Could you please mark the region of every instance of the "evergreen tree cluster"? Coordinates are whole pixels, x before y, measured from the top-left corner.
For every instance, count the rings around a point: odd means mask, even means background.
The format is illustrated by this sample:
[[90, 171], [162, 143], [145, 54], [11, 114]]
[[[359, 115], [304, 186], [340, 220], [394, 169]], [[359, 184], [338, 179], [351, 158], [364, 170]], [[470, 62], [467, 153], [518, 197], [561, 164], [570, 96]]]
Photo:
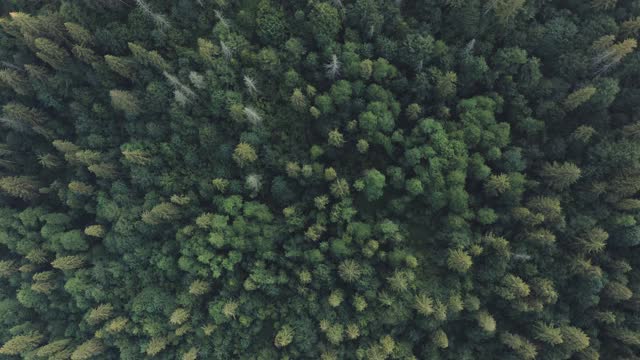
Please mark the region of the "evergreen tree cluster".
[[640, 0], [237, 0], [7, 0], [0, 2], [0, 359], [335, 359], [380, 360], [567, 359], [640, 359], [640, 51]]

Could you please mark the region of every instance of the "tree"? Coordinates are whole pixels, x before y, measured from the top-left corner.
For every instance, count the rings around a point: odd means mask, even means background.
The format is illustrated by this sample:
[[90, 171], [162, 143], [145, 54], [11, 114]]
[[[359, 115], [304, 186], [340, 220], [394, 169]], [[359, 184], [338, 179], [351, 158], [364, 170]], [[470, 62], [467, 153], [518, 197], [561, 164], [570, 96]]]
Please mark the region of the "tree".
[[447, 264], [450, 269], [458, 272], [463, 273], [469, 270], [472, 265], [472, 259], [464, 250], [460, 249], [451, 249], [449, 253], [447, 260]]
[[173, 204], [167, 202], [163, 202], [155, 206], [150, 210], [142, 213], [142, 220], [146, 223], [152, 225], [156, 225], [172, 221], [178, 218], [180, 214], [180, 209]]
[[26, 95], [30, 93], [31, 89], [30, 85], [23, 75], [14, 69], [4, 69], [0, 71], [0, 82], [10, 87], [18, 94], [22, 95]]
[[379, 199], [383, 196], [384, 192], [385, 183], [386, 177], [376, 169], [371, 169], [366, 171], [365, 178], [364, 176], [365, 189], [364, 191], [368, 201], [373, 201]]
[[535, 346], [523, 337], [518, 335], [506, 332], [501, 335], [501, 340], [505, 345], [511, 349], [517, 354], [524, 359], [532, 359], [536, 358], [538, 352]]
[[424, 316], [428, 316], [432, 314], [434, 312], [433, 305], [433, 301], [430, 297], [423, 293], [416, 296], [414, 306], [419, 314]]
[[82, 360], [89, 359], [105, 351], [106, 349], [104, 345], [100, 340], [96, 338], [91, 339], [86, 341], [77, 347], [76, 348], [71, 355], [71, 360]]
[[32, 178], [23, 176], [17, 177], [0, 177], [0, 190], [9, 195], [13, 197], [16, 197], [26, 201], [36, 198], [38, 195], [39, 184]]
[[432, 340], [435, 346], [442, 349], [445, 349], [449, 347], [449, 343], [447, 335], [442, 329], [438, 329], [433, 335]]
[[18, 132], [34, 132], [47, 138], [51, 137], [51, 131], [46, 128], [45, 124], [47, 120], [46, 116], [40, 111], [36, 109], [27, 107], [18, 103], [8, 103], [3, 106], [3, 110], [4, 116], [0, 118], [0, 121], [6, 126]]
[[595, 8], [601, 10], [608, 10], [613, 8], [616, 6], [617, 0], [592, 0], [591, 5]]
[[261, 40], [266, 43], [272, 45], [279, 45], [285, 41], [287, 34], [285, 16], [282, 10], [275, 4], [267, 0], [261, 0], [258, 4], [256, 21], [257, 27], [257, 33]]
[[328, 134], [328, 144], [332, 146], [337, 148], [341, 148], [344, 144], [345, 142], [344, 138], [342, 134], [338, 129], [333, 129], [335, 130], [331, 130]]
[[109, 94], [111, 98], [111, 103], [114, 108], [122, 111], [129, 115], [137, 115], [140, 111], [140, 107], [137, 100], [135, 96], [128, 91], [120, 90], [111, 90]]
[[32, 350], [43, 340], [43, 336], [36, 333], [25, 335], [18, 335], [13, 337], [3, 344], [0, 348], [0, 354], [7, 355], [17, 355], [24, 354]]
[[84, 233], [89, 236], [101, 238], [105, 236], [106, 231], [104, 227], [104, 226], [97, 224], [95, 225], [91, 225], [85, 228]]
[[575, 352], [581, 351], [585, 349], [589, 346], [589, 337], [580, 329], [576, 327], [570, 326], [564, 326], [560, 328], [562, 335], [562, 345], [570, 351]]
[[509, 190], [511, 186], [510, 181], [507, 175], [503, 174], [497, 175], [491, 175], [485, 183], [485, 191], [489, 194], [495, 196], [503, 193]]
[[34, 44], [37, 50], [36, 55], [42, 60], [47, 63], [52, 67], [57, 69], [63, 67], [67, 63], [69, 55], [67, 51], [62, 48], [52, 41], [46, 38], [38, 38], [34, 40]]
[[167, 339], [163, 337], [154, 337], [148, 342], [146, 350], [146, 354], [150, 356], [154, 356], [158, 354], [164, 350], [166, 348], [167, 344]]
[[274, 340], [274, 345], [279, 348], [285, 347], [289, 345], [293, 341], [294, 333], [293, 329], [292, 327], [288, 325], [284, 325], [277, 333]]
[[489, 313], [485, 311], [482, 311], [477, 314], [477, 318], [478, 324], [482, 330], [488, 333], [492, 333], [495, 332], [496, 328], [496, 322], [494, 318]]
[[575, 164], [567, 162], [561, 164], [556, 162], [550, 164], [548, 163], [542, 167], [541, 175], [548, 185], [557, 190], [564, 190], [577, 181], [581, 175], [581, 170]]
[[299, 88], [295, 88], [290, 98], [290, 100], [292, 105], [296, 111], [302, 112], [306, 111], [308, 106], [306, 97]]
[[102, 304], [95, 308], [90, 311], [87, 317], [87, 322], [90, 324], [95, 325], [99, 323], [103, 322], [107, 320], [112, 316], [113, 310], [113, 306], [110, 304]]
[[69, 352], [68, 347], [72, 340], [70, 339], [61, 339], [59, 340], [52, 341], [47, 344], [43, 346], [38, 348], [35, 352], [35, 356], [42, 358], [55, 358], [54, 355], [59, 356], [56, 354], [63, 354]]
[[66, 256], [56, 258], [55, 260], [51, 262], [52, 267], [65, 271], [70, 270], [74, 270], [80, 268], [84, 266], [86, 262], [84, 257], [76, 255], [72, 255]]
[[338, 266], [339, 275], [343, 280], [350, 283], [356, 281], [360, 278], [362, 274], [362, 270], [359, 264], [354, 260], [349, 259], [344, 261]]
[[348, 196], [349, 196], [350, 192], [349, 184], [347, 183], [345, 179], [340, 178], [335, 180], [331, 186], [331, 192], [335, 197], [340, 198], [344, 198]]
[[325, 46], [336, 38], [342, 27], [342, 22], [339, 15], [338, 10], [327, 2], [319, 2], [314, 4], [309, 16], [309, 20], [316, 40], [321, 46]]
[[577, 108], [581, 105], [586, 102], [596, 93], [597, 89], [593, 86], [585, 86], [575, 91], [568, 95], [564, 101], [564, 105], [567, 110], [571, 111]]
[[69, 35], [73, 40], [75, 42], [80, 45], [90, 44], [93, 40], [93, 36], [91, 34], [87, 29], [76, 23], [69, 22], [65, 22], [64, 25]]
[[249, 143], [240, 142], [236, 147], [233, 154], [233, 159], [240, 167], [244, 167], [254, 162], [258, 159], [257, 155], [253, 147]]
[[494, 10], [497, 17], [502, 23], [506, 23], [513, 19], [520, 10], [522, 9], [525, 4], [525, 0], [491, 0], [488, 4]]
[[562, 344], [564, 340], [563, 341], [562, 333], [561, 329], [548, 324], [542, 323], [541, 322], [534, 325], [534, 337], [538, 340], [547, 343], [551, 345], [555, 345]]
[[119, 57], [110, 55], [105, 55], [104, 58], [106, 63], [110, 69], [118, 74], [123, 77], [129, 79], [133, 79], [134, 69], [130, 61], [124, 58]]

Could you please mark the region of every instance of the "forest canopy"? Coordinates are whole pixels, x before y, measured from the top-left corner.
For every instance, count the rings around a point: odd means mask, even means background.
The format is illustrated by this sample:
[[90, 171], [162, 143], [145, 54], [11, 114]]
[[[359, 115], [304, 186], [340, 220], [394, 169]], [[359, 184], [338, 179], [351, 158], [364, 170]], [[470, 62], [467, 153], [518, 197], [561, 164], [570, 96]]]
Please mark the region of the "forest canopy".
[[0, 3], [0, 359], [290, 359], [577, 360], [640, 359], [640, 66], [640, 0], [618, 0], [5, 0]]

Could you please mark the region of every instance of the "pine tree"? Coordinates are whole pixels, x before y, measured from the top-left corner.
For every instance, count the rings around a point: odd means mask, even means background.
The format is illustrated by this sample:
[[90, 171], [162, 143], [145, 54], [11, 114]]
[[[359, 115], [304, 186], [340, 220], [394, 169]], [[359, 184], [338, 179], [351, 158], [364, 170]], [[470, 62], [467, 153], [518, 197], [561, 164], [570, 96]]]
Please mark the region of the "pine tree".
[[77, 347], [74, 351], [71, 356], [71, 360], [84, 360], [89, 359], [105, 351], [106, 349], [102, 342], [96, 338], [91, 339], [86, 341]]
[[393, 274], [386, 278], [392, 290], [396, 292], [404, 292], [408, 290], [410, 285], [410, 279], [409, 272], [405, 271], [395, 270]]
[[54, 355], [62, 352], [67, 349], [69, 344], [71, 343], [71, 339], [62, 339], [60, 340], [56, 340], [45, 345], [39, 348], [35, 352], [35, 356], [42, 358], [50, 358]]
[[113, 306], [110, 304], [102, 304], [97, 307], [91, 310], [87, 317], [87, 322], [92, 325], [95, 325], [99, 323], [103, 322], [107, 320], [112, 316], [113, 310]]
[[525, 360], [535, 359], [538, 353], [536, 347], [531, 343], [523, 337], [506, 332], [501, 335], [501, 340], [504, 344], [510, 348], [522, 358]]
[[90, 185], [85, 183], [76, 181], [73, 181], [68, 184], [68, 189], [74, 193], [84, 195], [90, 195], [94, 192], [94, 188]]
[[35, 46], [38, 51], [36, 52], [36, 56], [48, 64], [55, 69], [60, 69], [67, 63], [69, 56], [68, 52], [58, 45], [52, 41], [46, 38], [37, 38], [34, 42]]
[[251, 145], [247, 143], [241, 142], [236, 147], [233, 154], [233, 159], [240, 167], [244, 167], [254, 162], [258, 159], [257, 155], [254, 149]]
[[78, 44], [83, 46], [92, 42], [93, 37], [89, 31], [80, 25], [76, 23], [68, 22], [64, 22], [64, 26], [72, 40]]
[[604, 290], [604, 294], [609, 298], [615, 301], [623, 301], [631, 299], [633, 295], [632, 290], [625, 285], [619, 282], [615, 281], [611, 281], [606, 284]]
[[72, 270], [80, 268], [84, 266], [86, 261], [84, 257], [76, 255], [69, 256], [59, 257], [50, 263], [54, 268], [66, 271], [67, 270]]
[[92, 64], [98, 62], [99, 58], [95, 53], [94, 51], [88, 48], [84, 47], [80, 45], [77, 45], [73, 46], [72, 51], [73, 55], [81, 61], [88, 64]]
[[492, 333], [495, 332], [496, 328], [496, 322], [492, 315], [485, 311], [481, 311], [477, 313], [476, 318], [478, 322], [478, 324], [482, 330], [488, 333]]
[[198, 352], [197, 348], [193, 347], [186, 352], [182, 354], [181, 360], [196, 360], [197, 358]]
[[288, 346], [293, 340], [294, 334], [295, 334], [292, 327], [288, 325], [284, 325], [277, 333], [274, 340], [274, 345], [278, 348], [280, 348]]
[[330, 326], [329, 326], [325, 334], [329, 342], [334, 345], [338, 345], [343, 341], [344, 337], [344, 327], [340, 324], [334, 324]]
[[350, 191], [348, 182], [344, 179], [336, 179], [338, 180], [334, 181], [330, 188], [332, 194], [337, 197], [340, 198], [344, 198], [350, 195]]
[[1, 260], [0, 263], [0, 278], [8, 278], [17, 271], [18, 266], [16, 265], [15, 261], [11, 260]]
[[582, 234], [578, 239], [581, 250], [585, 251], [588, 253], [598, 253], [603, 251], [606, 246], [606, 242], [609, 237], [609, 234], [601, 228], [595, 227]]
[[624, 21], [621, 25], [621, 33], [629, 37], [637, 37], [640, 33], [640, 16]]
[[233, 300], [228, 300], [230, 301], [225, 302], [223, 306], [222, 312], [225, 317], [235, 319], [237, 311], [239, 307], [239, 303], [237, 301]]
[[38, 293], [46, 294], [50, 294], [56, 287], [56, 286], [53, 282], [49, 281], [37, 281], [31, 285], [31, 290]]
[[91, 225], [87, 227], [84, 229], [84, 233], [89, 236], [100, 238], [104, 238], [106, 231], [103, 225], [95, 224], [97, 225]]
[[328, 302], [331, 307], [337, 307], [343, 302], [344, 296], [342, 291], [340, 290], [335, 290], [330, 293], [330, 294], [328, 298]]
[[296, 111], [303, 112], [307, 110], [307, 106], [308, 106], [306, 97], [299, 88], [295, 88], [297, 89], [294, 89], [293, 93], [290, 98], [290, 101], [293, 107]]
[[497, 292], [500, 296], [508, 300], [512, 300], [517, 298], [521, 298], [529, 296], [530, 292], [530, 288], [521, 278], [517, 276], [512, 274], [507, 274], [502, 281], [500, 287], [498, 287]]
[[176, 308], [170, 317], [170, 323], [173, 325], [180, 325], [187, 321], [189, 317], [189, 311], [183, 308]]
[[135, 71], [130, 60], [124, 58], [111, 55], [105, 55], [104, 58], [106, 63], [110, 69], [118, 74], [123, 77], [128, 79], [132, 79]]
[[106, 327], [107, 331], [111, 332], [112, 333], [118, 333], [123, 330], [124, 330], [128, 323], [128, 319], [124, 317], [121, 316], [114, 319], [108, 323]]
[[585, 349], [589, 346], [590, 340], [588, 336], [580, 329], [576, 327], [570, 326], [563, 326], [560, 328], [561, 332], [563, 341], [562, 345], [570, 351], [575, 352], [581, 351]]
[[450, 269], [456, 271], [460, 273], [464, 273], [469, 270], [473, 263], [472, 259], [464, 250], [460, 249], [453, 249], [449, 251], [447, 259], [447, 264]]
[[48, 262], [47, 257], [47, 253], [45, 250], [41, 249], [33, 249], [24, 257], [35, 264], [43, 264]]
[[592, 0], [591, 3], [592, 7], [593, 7], [599, 10], [607, 10], [615, 8], [616, 4], [617, 4], [617, 0]]
[[96, 177], [106, 179], [112, 179], [116, 177], [117, 173], [115, 166], [111, 164], [107, 163], [99, 163], [88, 166], [88, 170], [93, 173]]
[[5, 355], [20, 355], [32, 350], [43, 340], [43, 336], [37, 333], [33, 333], [26, 335], [20, 335], [14, 336], [3, 344], [0, 348], [0, 354]]
[[523, 7], [525, 3], [525, 0], [490, 0], [487, 5], [494, 10], [496, 15], [501, 23], [506, 23], [513, 19], [516, 15]]
[[114, 108], [122, 111], [130, 115], [137, 115], [140, 111], [140, 106], [138, 101], [135, 96], [128, 91], [120, 90], [111, 90], [110, 92], [111, 102]]
[[14, 69], [2, 69], [0, 72], [0, 82], [5, 84], [11, 88], [18, 94], [23, 95], [28, 95], [31, 91], [31, 87], [27, 80], [23, 75], [23, 74]]
[[143, 222], [152, 225], [157, 225], [163, 223], [172, 221], [178, 218], [180, 214], [180, 209], [173, 204], [168, 202], [163, 202], [153, 207], [151, 210], [143, 212], [142, 217]]
[[597, 55], [593, 58], [593, 63], [596, 68], [596, 74], [598, 75], [605, 72], [619, 63], [624, 57], [632, 52], [637, 46], [637, 40], [630, 38], [618, 43], [614, 43], [615, 37], [611, 36], [605, 36], [596, 41], [593, 46], [597, 50]]
[[577, 127], [576, 130], [572, 133], [571, 137], [577, 141], [584, 143], [588, 143], [589, 141], [596, 133], [595, 129], [592, 127], [584, 125]]
[[433, 304], [433, 300], [428, 296], [424, 293], [420, 293], [422, 294], [416, 295], [414, 302], [414, 306], [418, 313], [426, 317], [434, 313]]
[[338, 129], [333, 129], [335, 130], [331, 130], [328, 134], [328, 144], [332, 146], [337, 148], [341, 148], [344, 144], [345, 142], [343, 136]]
[[189, 293], [193, 295], [198, 296], [202, 295], [209, 291], [209, 285], [206, 281], [198, 280], [194, 280], [191, 284], [189, 288]]
[[571, 93], [567, 97], [564, 101], [564, 105], [567, 111], [571, 111], [577, 108], [586, 102], [596, 93], [597, 89], [593, 86], [585, 86]]
[[51, 131], [44, 127], [47, 120], [45, 114], [38, 110], [33, 108], [29, 108], [19, 103], [8, 103], [3, 106], [3, 110], [4, 116], [0, 117], [0, 122], [12, 129], [19, 132], [28, 132], [32, 131], [47, 138], [51, 138]]
[[32, 178], [24, 176], [11, 176], [7, 177], [0, 177], [0, 190], [9, 195], [13, 197], [19, 198], [26, 201], [31, 200], [37, 197], [39, 192], [39, 184]]
[[508, 176], [504, 174], [498, 175], [491, 175], [487, 180], [485, 184], [485, 191], [490, 195], [496, 196], [501, 194], [509, 190], [511, 186]]
[[140, 165], [143, 166], [147, 165], [152, 161], [148, 153], [142, 150], [123, 150], [122, 153], [126, 161], [136, 165]]
[[542, 177], [548, 185], [557, 190], [564, 190], [576, 182], [581, 177], [581, 170], [575, 164], [567, 162], [561, 164], [554, 161], [553, 163], [544, 165], [541, 172]]
[[356, 281], [361, 277], [362, 271], [360, 265], [354, 260], [344, 260], [338, 267], [339, 276], [345, 281], [350, 283]]
[[148, 342], [146, 350], [146, 354], [150, 356], [154, 356], [158, 354], [164, 350], [168, 344], [168, 342], [166, 338], [162, 337], [154, 337]]
[[433, 335], [433, 336], [432, 340], [435, 346], [439, 348], [444, 349], [449, 347], [449, 343], [447, 335], [442, 329], [438, 329]]
[[159, 70], [165, 72], [169, 70], [170, 68], [169, 64], [166, 61], [157, 51], [148, 51], [141, 46], [137, 44], [129, 42], [128, 45], [131, 51], [133, 56], [136, 61], [143, 65], [149, 65], [153, 66]]
[[551, 345], [557, 345], [563, 343], [562, 333], [561, 329], [541, 322], [537, 322], [533, 327], [535, 339]]

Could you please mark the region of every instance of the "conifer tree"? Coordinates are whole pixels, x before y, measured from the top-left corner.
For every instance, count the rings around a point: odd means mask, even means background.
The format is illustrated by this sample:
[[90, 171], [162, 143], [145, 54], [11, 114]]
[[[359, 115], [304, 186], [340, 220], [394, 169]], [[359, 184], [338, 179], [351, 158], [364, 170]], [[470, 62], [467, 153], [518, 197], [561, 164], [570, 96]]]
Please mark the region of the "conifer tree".
[[56, 69], [62, 68], [67, 62], [69, 58], [68, 52], [58, 45], [52, 41], [46, 38], [42, 37], [35, 39], [34, 43], [37, 50], [36, 55], [39, 58], [50, 65], [52, 67]]
[[32, 350], [43, 340], [43, 336], [37, 333], [32, 333], [25, 335], [17, 335], [13, 337], [4, 343], [0, 348], [0, 354], [5, 355], [19, 355], [24, 354]]
[[110, 90], [111, 104], [115, 109], [120, 110], [130, 115], [137, 115], [140, 111], [140, 107], [136, 98], [131, 92], [122, 90]]
[[86, 261], [84, 257], [76, 255], [72, 255], [66, 256], [56, 258], [55, 260], [51, 262], [52, 267], [65, 271], [70, 270], [74, 270], [82, 267], [85, 265]]
[[233, 160], [241, 167], [246, 166], [254, 162], [258, 159], [257, 155], [254, 149], [251, 145], [247, 143], [241, 142], [236, 147], [233, 154]]

